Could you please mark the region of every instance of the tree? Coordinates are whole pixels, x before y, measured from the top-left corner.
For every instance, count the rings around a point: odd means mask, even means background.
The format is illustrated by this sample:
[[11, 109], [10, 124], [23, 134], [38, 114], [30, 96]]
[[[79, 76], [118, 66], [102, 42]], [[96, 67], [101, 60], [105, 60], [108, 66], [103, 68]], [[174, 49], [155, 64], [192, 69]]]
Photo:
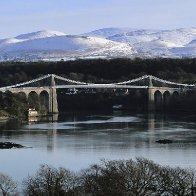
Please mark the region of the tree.
[[159, 177], [157, 180], [157, 182], [159, 187], [158, 191], [160, 194], [160, 195], [164, 193], [169, 195], [176, 196], [190, 196], [194, 195], [193, 190], [195, 186], [195, 179], [194, 172], [190, 170], [184, 169], [182, 169], [178, 167], [174, 168], [166, 167], [162, 167], [160, 170]]
[[83, 182], [84, 189], [87, 194], [99, 196], [109, 195], [116, 196], [122, 195], [123, 196], [146, 196], [150, 195], [156, 191], [156, 183], [158, 176], [158, 172], [159, 166], [152, 162], [146, 159], [139, 158], [135, 161], [131, 160], [125, 161], [103, 161], [101, 165], [97, 165], [91, 166], [92, 167], [83, 173], [84, 184]]
[[100, 192], [100, 185], [99, 183], [101, 175], [101, 166], [96, 164], [91, 166], [89, 166], [91, 167], [83, 171], [81, 177], [82, 175], [82, 185], [84, 192], [91, 195], [92, 196], [98, 196]]
[[75, 174], [63, 168], [56, 169], [47, 165], [41, 165], [41, 166], [35, 175], [36, 176], [30, 176], [23, 182], [24, 188], [24, 194], [30, 196], [73, 196], [77, 195], [76, 184], [77, 186], [77, 178]]
[[5, 196], [16, 196], [17, 194], [17, 186], [16, 182], [13, 181], [11, 177], [8, 176], [1, 173], [0, 174], [0, 193], [1, 193], [0, 195]]
[[83, 172], [83, 187], [84, 191], [87, 195], [94, 196], [103, 196], [107, 195], [118, 196], [158, 196], [193, 196], [195, 187], [195, 177], [193, 172], [191, 171], [179, 168], [163, 167], [147, 159], [141, 158], [137, 158], [136, 160], [118, 161], [103, 161], [101, 164], [92, 166], [88, 169]]

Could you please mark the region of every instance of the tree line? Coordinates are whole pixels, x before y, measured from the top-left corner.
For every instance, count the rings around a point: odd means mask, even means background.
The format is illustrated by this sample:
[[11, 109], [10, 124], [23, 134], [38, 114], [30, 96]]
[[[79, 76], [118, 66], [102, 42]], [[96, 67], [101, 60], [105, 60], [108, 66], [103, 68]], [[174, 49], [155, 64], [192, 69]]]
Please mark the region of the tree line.
[[136, 158], [136, 160], [118, 160], [110, 161], [102, 160], [100, 164], [95, 164], [77, 173], [61, 167], [57, 168], [47, 165], [41, 165], [36, 174], [29, 176], [23, 180], [20, 193], [18, 192], [17, 183], [10, 177], [1, 173], [0, 176], [0, 194], [4, 196], [22, 195], [29, 196], [111, 196], [150, 196], [148, 195], [157, 196], [192, 196], [196, 195], [196, 174], [194, 170], [184, 169], [177, 167], [173, 168], [168, 166], [162, 166], [144, 158]]
[[125, 59], [118, 58], [116, 59], [111, 59], [107, 60], [105, 59], [83, 60], [52, 62], [4, 62], [0, 63], [0, 86], [4, 86], [17, 83], [26, 81], [32, 79], [41, 75], [50, 74], [55, 74], [81, 81], [100, 83], [103, 82], [122, 81], [127, 80], [141, 76], [147, 74], [156, 76], [165, 79], [177, 82], [196, 83], [196, 58], [186, 59], [168, 59], [164, 58], [150, 59], [142, 59], [138, 58], [134, 59]]

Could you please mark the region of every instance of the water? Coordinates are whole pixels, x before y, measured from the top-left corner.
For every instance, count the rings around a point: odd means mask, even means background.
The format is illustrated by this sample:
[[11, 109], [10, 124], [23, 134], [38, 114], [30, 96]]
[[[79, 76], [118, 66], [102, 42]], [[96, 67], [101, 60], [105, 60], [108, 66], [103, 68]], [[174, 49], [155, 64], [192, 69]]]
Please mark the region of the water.
[[[196, 169], [196, 124], [195, 122], [196, 116], [192, 115], [166, 115], [144, 114], [135, 114], [126, 112], [115, 111], [111, 112], [90, 112], [66, 113], [59, 115], [57, 122], [40, 121], [35, 123], [19, 125], [16, 121], [11, 121], [7, 123], [0, 123], [0, 142], [11, 141], [31, 148], [0, 150], [0, 171], [9, 175], [19, 182], [29, 174], [34, 174], [41, 164], [48, 164], [57, 167], [65, 167], [74, 171], [78, 171], [89, 166], [90, 164], [97, 163], [102, 159], [128, 159], [142, 156], [164, 165], [187, 167], [191, 167]], [[156, 143], [157, 140], [166, 138], [174, 141], [170, 144], [160, 144]]]

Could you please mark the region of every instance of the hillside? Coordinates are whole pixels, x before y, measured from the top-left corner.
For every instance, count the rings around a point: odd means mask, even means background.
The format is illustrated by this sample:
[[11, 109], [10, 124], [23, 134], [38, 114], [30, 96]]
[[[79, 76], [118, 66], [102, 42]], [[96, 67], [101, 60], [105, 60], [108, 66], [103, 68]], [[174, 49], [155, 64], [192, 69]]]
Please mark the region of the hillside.
[[54, 31], [41, 31], [19, 35], [13, 38], [4, 39], [0, 39], [0, 61], [52, 61], [67, 60], [100, 58], [105, 59], [117, 58], [121, 57], [132, 58], [138, 57], [143, 58], [185, 58], [192, 58], [196, 57], [196, 28], [185, 28], [170, 30], [135, 29], [133, 28], [105, 28], [78, 35], [67, 35], [66, 33]]
[[18, 37], [2, 40], [0, 42], [0, 61], [9, 60], [18, 60], [20, 61], [25, 60], [29, 61], [46, 60], [59, 60], [63, 59], [66, 60], [80, 58], [108, 58], [126, 56], [133, 54], [132, 48], [129, 44], [116, 42], [103, 38], [86, 36], [76, 35], [67, 35], [63, 33], [59, 32], [47, 31], [41, 31], [37, 32], [16, 36]]

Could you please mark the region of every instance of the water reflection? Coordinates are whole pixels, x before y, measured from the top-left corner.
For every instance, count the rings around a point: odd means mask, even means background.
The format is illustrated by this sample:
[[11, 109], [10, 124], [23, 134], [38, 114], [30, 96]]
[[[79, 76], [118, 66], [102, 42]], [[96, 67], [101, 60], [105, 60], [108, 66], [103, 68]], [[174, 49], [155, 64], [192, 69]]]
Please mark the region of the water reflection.
[[38, 121], [38, 116], [31, 116], [29, 117], [28, 118], [28, 123], [30, 124], [34, 123]]
[[[56, 143], [57, 131], [57, 125], [56, 123], [52, 123], [52, 127], [51, 129], [47, 131], [47, 151], [49, 152], [53, 152], [56, 147]], [[54, 114], [50, 116], [49, 119], [50, 122], [57, 122], [58, 120], [58, 114]]]
[[148, 113], [148, 130], [151, 131], [155, 130], [155, 114], [153, 113]]
[[57, 130], [55, 127], [51, 130], [48, 130], [47, 135], [47, 151], [49, 152], [53, 152], [56, 147], [56, 140], [57, 134]]
[[167, 121], [165, 119], [165, 114], [164, 114], [149, 113], [148, 112], [147, 117], [148, 131], [151, 132], [155, 132], [157, 130], [164, 130], [164, 127], [168, 126], [167, 125]]
[[[27, 122], [22, 125], [21, 122], [12, 121], [5, 123], [0, 123], [0, 141], [10, 141], [33, 147], [32, 149], [20, 149], [0, 151], [1, 160], [0, 161], [0, 170], [11, 175], [16, 174], [15, 177], [22, 179], [27, 173], [35, 171], [41, 164], [45, 163], [57, 166], [67, 167], [74, 170], [78, 170], [98, 161], [102, 158], [111, 159], [125, 159], [134, 158], [137, 156], [142, 156], [153, 160], [162, 164], [165, 164], [196, 167], [196, 160], [195, 156], [196, 144], [196, 129], [195, 116], [180, 115], [147, 114], [135, 114], [127, 112], [122, 112], [118, 111], [113, 113], [107, 112], [81, 112], [77, 113], [71, 112], [40, 119], [36, 122], [28, 124]], [[172, 144], [161, 145], [156, 143], [156, 140], [166, 138], [174, 140]], [[18, 167], [18, 171], [13, 171], [13, 163]]]
[[48, 118], [48, 121], [53, 122], [57, 122], [58, 120], [58, 118], [59, 114], [52, 114], [54, 115], [50, 115]]

